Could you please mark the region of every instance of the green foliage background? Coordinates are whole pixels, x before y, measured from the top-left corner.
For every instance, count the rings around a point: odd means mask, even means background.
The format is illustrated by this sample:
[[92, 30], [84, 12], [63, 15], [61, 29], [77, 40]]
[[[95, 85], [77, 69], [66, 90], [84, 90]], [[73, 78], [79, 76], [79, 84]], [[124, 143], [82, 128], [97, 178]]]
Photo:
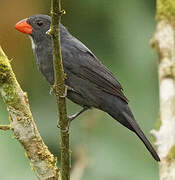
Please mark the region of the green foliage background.
[[[157, 63], [155, 54], [149, 45], [149, 41], [153, 34], [156, 22], [154, 18], [155, 12], [155, 2], [151, 0], [112, 0], [108, 1], [104, 0], [91, 0], [85, 1], [79, 0], [73, 1], [63, 0], [63, 7], [68, 13], [62, 17], [62, 22], [74, 36], [78, 38], [91, 49], [102, 62], [112, 71], [123, 86], [125, 94], [129, 98], [131, 107], [138, 122], [144, 131], [148, 138], [150, 138], [149, 131], [155, 127], [156, 121], [158, 114], [158, 94]], [[147, 151], [142, 143], [135, 135], [124, 128], [109, 116], [103, 112], [96, 110], [90, 110], [74, 121], [71, 126], [72, 167], [76, 161], [76, 151], [83, 148], [89, 160], [89, 164], [81, 180], [104, 180], [108, 179], [113, 180], [154, 180], [158, 179], [158, 165]], [[0, 11], [0, 43], [12, 61], [12, 65], [18, 80], [22, 86], [23, 90], [28, 92], [32, 111], [39, 130], [45, 142], [53, 153], [57, 156], [59, 147], [56, 111], [55, 98], [49, 94], [49, 88], [48, 84], [38, 71], [33, 56], [28, 37], [14, 30], [14, 26], [16, 22], [31, 15], [40, 13], [49, 14], [50, 6], [50, 1], [35, 0], [25, 1], [20, 0], [16, 1], [7, 0], [1, 2]], [[32, 180], [36, 179], [22, 148], [14, 138], [12, 133], [0, 131], [0, 178], [4, 180]], [[8, 113], [0, 97], [0, 124], [8, 124]], [[80, 107], [68, 101], [69, 114], [76, 112]]]

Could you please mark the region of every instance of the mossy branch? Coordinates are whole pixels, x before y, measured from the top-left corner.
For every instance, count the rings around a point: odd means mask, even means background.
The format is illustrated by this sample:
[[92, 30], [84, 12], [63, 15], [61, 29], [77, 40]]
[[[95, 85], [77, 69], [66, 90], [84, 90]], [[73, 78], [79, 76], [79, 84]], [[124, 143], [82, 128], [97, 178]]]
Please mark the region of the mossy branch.
[[173, 0], [157, 0], [157, 10], [156, 17], [158, 21], [163, 20], [167, 20], [172, 23], [175, 24], [175, 1]]
[[30, 110], [27, 96], [22, 90], [16, 79], [11, 67], [10, 63], [8, 59], [0, 46], [0, 93], [7, 107], [9, 113], [10, 119], [10, 125], [4, 126], [0, 126], [0, 130], [7, 130], [11, 129], [14, 133], [14, 137], [19, 141], [25, 150], [28, 157], [38, 179], [43, 180], [58, 180], [58, 169], [56, 165], [57, 160], [50, 152], [47, 147], [44, 143], [38, 131]]
[[49, 32], [51, 36], [52, 40], [53, 54], [54, 76], [55, 82], [53, 88], [55, 93], [57, 105], [58, 105], [59, 119], [60, 134], [61, 162], [61, 179], [64, 180], [69, 180], [70, 178], [70, 159], [69, 140], [69, 121], [67, 116], [66, 103], [66, 97], [67, 89], [64, 83], [66, 76], [64, 72], [62, 61], [61, 49], [60, 40], [60, 30], [59, 26], [61, 18], [61, 15], [65, 13], [64, 12], [61, 8], [61, 0], [51, 0], [51, 26]]
[[160, 180], [170, 180], [175, 179], [175, 173], [174, 169], [175, 165], [175, 129], [174, 131], [175, 123], [175, 35], [174, 37], [175, 31], [175, 0], [157, 0], [157, 12], [156, 16], [157, 22], [157, 27], [154, 35], [151, 41], [152, 47], [156, 50], [158, 57], [158, 64], [159, 86], [160, 117], [159, 121], [160, 127], [158, 130], [153, 130], [152, 133], [155, 138], [155, 145], [157, 146], [159, 157], [160, 155], [161, 160], [159, 168]]

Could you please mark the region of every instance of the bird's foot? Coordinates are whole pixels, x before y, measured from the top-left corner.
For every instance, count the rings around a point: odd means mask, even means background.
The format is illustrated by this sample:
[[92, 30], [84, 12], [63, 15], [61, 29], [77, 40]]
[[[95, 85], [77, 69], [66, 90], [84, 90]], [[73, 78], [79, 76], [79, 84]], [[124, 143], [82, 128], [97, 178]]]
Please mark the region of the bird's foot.
[[50, 96], [51, 94], [52, 96], [54, 91], [52, 86], [50, 86], [50, 90], [49, 92]]
[[90, 108], [86, 107], [88, 106], [84, 106], [80, 111], [70, 116], [68, 116], [69, 121], [72, 122], [72, 120], [73, 120], [78, 117], [78, 116]]
[[80, 111], [70, 116], [68, 116], [68, 126], [64, 129], [62, 129], [59, 124], [59, 120], [57, 123], [57, 127], [60, 129], [62, 130], [61, 131], [65, 132], [69, 131], [70, 125], [70, 124], [72, 121], [73, 120], [78, 117], [78, 116], [90, 108], [86, 106], [84, 106]]
[[63, 95], [59, 97], [63, 98], [66, 98], [67, 96], [67, 85], [65, 88], [65, 91]]
[[67, 127], [63, 129], [63, 127], [62, 129], [58, 122], [57, 123], [57, 128], [58, 128], [64, 133], [70, 132], [69, 131], [70, 125], [70, 121], [68, 121], [68, 123]]

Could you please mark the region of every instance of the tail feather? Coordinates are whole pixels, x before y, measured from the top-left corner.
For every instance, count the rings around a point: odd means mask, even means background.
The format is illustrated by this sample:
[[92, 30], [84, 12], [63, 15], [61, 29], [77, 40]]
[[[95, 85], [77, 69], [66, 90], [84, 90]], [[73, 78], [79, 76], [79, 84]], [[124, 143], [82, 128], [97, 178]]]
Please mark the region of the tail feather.
[[135, 133], [140, 139], [143, 142], [147, 149], [151, 154], [156, 161], [160, 161], [160, 159], [158, 155], [149, 141], [146, 137], [143, 132], [140, 128], [135, 119], [127, 103], [125, 102], [120, 98], [116, 96], [108, 95], [110, 94], [105, 94], [103, 100], [104, 100], [103, 105], [102, 107], [101, 105], [101, 110], [105, 111], [120, 123]]
[[123, 113], [123, 114], [125, 117], [127, 121], [128, 121], [131, 126], [133, 130], [140, 139], [145, 145], [147, 149], [151, 154], [156, 161], [160, 161], [160, 159], [158, 155], [149, 141], [146, 137], [143, 132], [140, 128], [136, 121], [132, 117], [128, 116], [128, 114], [124, 112]]

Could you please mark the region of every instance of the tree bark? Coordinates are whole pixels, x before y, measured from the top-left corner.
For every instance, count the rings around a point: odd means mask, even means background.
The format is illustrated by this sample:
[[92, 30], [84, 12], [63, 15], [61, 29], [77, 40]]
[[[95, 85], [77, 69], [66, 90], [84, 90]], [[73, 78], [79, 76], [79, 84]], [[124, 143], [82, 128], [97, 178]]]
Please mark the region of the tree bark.
[[159, 170], [160, 180], [175, 180], [175, 0], [157, 0], [157, 13], [156, 17], [157, 21], [157, 26], [156, 31], [153, 38], [152, 37], [151, 43], [152, 47], [156, 50], [158, 57], [158, 64], [159, 86], [160, 112], [160, 117], [159, 122], [160, 128], [157, 130], [153, 130], [152, 133], [155, 138], [155, 145], [157, 146], [159, 157], [160, 155], [161, 161], [159, 164]]
[[23, 92], [15, 77], [8, 59], [0, 46], [0, 93], [7, 107], [9, 113], [10, 119], [10, 125], [1, 125], [0, 128], [2, 130], [9, 130], [11, 129], [14, 133], [14, 137], [18, 140], [25, 150], [26, 154], [30, 161], [30, 163], [38, 179], [43, 180], [58, 180], [58, 169], [56, 165], [57, 161], [55, 157], [51, 154], [47, 147], [44, 143], [38, 131], [30, 110], [29, 106], [29, 102], [27, 96], [27, 94]]

